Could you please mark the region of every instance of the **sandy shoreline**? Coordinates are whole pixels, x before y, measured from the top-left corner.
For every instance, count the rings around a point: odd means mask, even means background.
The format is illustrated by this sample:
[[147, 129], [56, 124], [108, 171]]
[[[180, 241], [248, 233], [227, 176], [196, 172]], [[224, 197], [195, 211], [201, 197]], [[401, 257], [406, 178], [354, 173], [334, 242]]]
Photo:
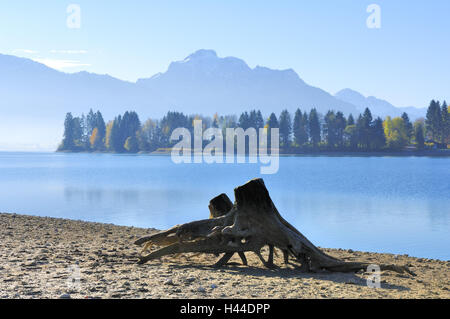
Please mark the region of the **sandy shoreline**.
[[[249, 267], [240, 265], [239, 259], [231, 259], [234, 263], [218, 270], [208, 267], [218, 259], [213, 255], [168, 257], [141, 265], [136, 264], [139, 248], [133, 244], [135, 239], [157, 230], [51, 218], [0, 213], [0, 298], [120, 298], [446, 298], [450, 298], [450, 262], [390, 254], [357, 252], [346, 250], [324, 249], [327, 253], [341, 258], [379, 263], [407, 264], [417, 277], [386, 271], [381, 272], [381, 289], [367, 288], [366, 281], [369, 274], [363, 272], [355, 274], [331, 273], [317, 274], [300, 272], [292, 266], [283, 266], [280, 255], [275, 262], [282, 267], [276, 270], [264, 269], [255, 255], [247, 252]], [[80, 278], [74, 281], [70, 282], [70, 278]]]

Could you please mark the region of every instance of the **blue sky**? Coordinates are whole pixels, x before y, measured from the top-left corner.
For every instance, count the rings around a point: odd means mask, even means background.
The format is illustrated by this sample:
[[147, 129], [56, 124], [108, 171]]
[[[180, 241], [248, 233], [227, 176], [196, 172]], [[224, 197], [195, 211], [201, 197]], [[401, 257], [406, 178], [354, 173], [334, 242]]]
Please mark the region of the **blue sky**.
[[[235, 56], [243, 59], [252, 67], [260, 65], [278, 69], [292, 68], [308, 83], [333, 93], [348, 86], [366, 95], [373, 95], [387, 100], [397, 106], [409, 106], [426, 107], [432, 98], [450, 100], [450, 0], [416, 1], [395, 0], [385, 1], [330, 0], [326, 1], [197, 0], [183, 1], [166, 0], [156, 1], [107, 1], [103, 0], [41, 1], [7, 0], [0, 3], [0, 53], [17, 55], [41, 61], [67, 72], [85, 70], [97, 73], [107, 73], [118, 78], [131, 81], [165, 71], [171, 61], [180, 60], [196, 50], [203, 48], [216, 50], [219, 56]], [[366, 26], [367, 6], [374, 3], [381, 7], [381, 29], [370, 29]], [[79, 4], [81, 11], [81, 29], [69, 29], [66, 24], [68, 4]]]

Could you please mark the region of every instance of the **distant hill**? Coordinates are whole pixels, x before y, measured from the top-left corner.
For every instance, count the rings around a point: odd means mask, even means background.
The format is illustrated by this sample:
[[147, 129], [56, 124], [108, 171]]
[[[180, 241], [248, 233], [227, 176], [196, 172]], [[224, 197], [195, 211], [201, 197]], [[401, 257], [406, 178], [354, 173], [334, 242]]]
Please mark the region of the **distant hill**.
[[240, 114], [243, 110], [260, 109], [265, 117], [272, 112], [279, 114], [284, 107], [292, 112], [298, 107], [306, 111], [315, 106], [322, 114], [330, 109], [339, 110], [347, 114], [358, 114], [367, 104], [378, 115], [396, 115], [403, 110], [394, 107], [387, 102], [375, 99], [384, 103], [371, 103], [370, 97], [365, 102], [344, 90], [334, 96], [321, 89], [306, 84], [292, 69], [282, 70], [274, 70], [264, 67], [250, 68], [243, 60], [233, 57], [219, 57], [213, 50], [199, 50], [180, 61], [172, 62], [166, 71], [145, 79], [140, 79], [135, 83], [120, 80], [107, 75], [102, 75], [84, 72], [70, 74], [58, 71], [28, 59], [7, 55], [0, 55], [0, 118], [4, 121], [0, 128], [0, 149], [15, 147], [21, 149], [50, 149], [55, 147], [62, 137], [62, 125], [65, 113], [70, 111], [78, 115], [91, 109], [100, 109], [107, 120], [127, 110], [136, 110], [143, 120], [149, 117], [158, 118], [169, 110], [175, 110], [190, 114], [194, 113], [211, 115], [217, 112], [221, 114]]
[[341, 100], [352, 104], [357, 107], [359, 112], [362, 113], [368, 106], [372, 112], [377, 115], [384, 117], [388, 115], [392, 117], [399, 116], [404, 112], [408, 113], [408, 114], [411, 119], [415, 119], [426, 115], [426, 108], [406, 107], [395, 107], [390, 103], [386, 101], [372, 96], [366, 97], [356, 91], [349, 89], [343, 89], [335, 94], [335, 97]]

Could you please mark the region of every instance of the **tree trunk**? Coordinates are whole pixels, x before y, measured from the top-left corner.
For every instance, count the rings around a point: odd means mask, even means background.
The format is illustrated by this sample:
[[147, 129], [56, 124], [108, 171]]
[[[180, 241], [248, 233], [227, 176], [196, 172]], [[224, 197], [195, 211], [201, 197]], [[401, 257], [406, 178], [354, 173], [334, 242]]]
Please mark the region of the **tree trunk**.
[[[235, 201], [234, 206], [225, 194], [221, 194], [210, 201], [210, 219], [202, 220], [176, 226], [166, 231], [139, 239], [135, 243], [139, 245], [148, 242], [159, 245], [169, 245], [140, 258], [141, 263], [170, 254], [179, 253], [196, 252], [220, 254], [226, 253], [215, 266], [220, 266], [226, 263], [234, 253], [240, 253], [242, 261], [246, 264], [244, 252], [249, 251], [256, 253], [265, 266], [271, 268], [273, 267], [273, 248], [277, 247], [283, 251], [286, 263], [289, 253], [300, 263], [303, 271], [326, 271], [349, 272], [367, 268], [370, 263], [356, 262], [346, 262], [333, 257], [323, 252], [313, 244], [294, 227], [282, 218], [271, 199], [262, 179], [254, 179], [234, 189]], [[386, 265], [379, 265], [382, 270], [391, 270], [413, 274], [406, 266]], [[266, 262], [259, 252], [264, 245], [269, 245], [269, 260]]]

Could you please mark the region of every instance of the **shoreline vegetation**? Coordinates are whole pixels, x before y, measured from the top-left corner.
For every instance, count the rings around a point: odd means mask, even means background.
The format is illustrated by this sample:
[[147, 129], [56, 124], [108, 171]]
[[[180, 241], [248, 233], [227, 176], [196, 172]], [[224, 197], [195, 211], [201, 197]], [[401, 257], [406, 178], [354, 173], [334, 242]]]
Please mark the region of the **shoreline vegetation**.
[[[176, 128], [184, 128], [191, 140], [190, 145], [195, 145], [194, 123], [200, 123], [201, 133], [201, 147], [220, 144], [224, 146], [228, 129], [232, 129], [233, 134], [242, 129], [241, 139], [245, 145], [245, 154], [249, 154], [249, 144], [252, 138], [255, 144], [263, 142], [269, 151], [271, 147], [271, 129], [279, 129], [279, 146], [274, 145], [282, 155], [339, 155], [356, 156], [368, 154], [375, 156], [449, 156], [450, 146], [450, 109], [445, 101], [441, 105], [439, 101], [431, 100], [425, 119], [421, 118], [411, 122], [407, 113], [403, 113], [401, 117], [391, 118], [390, 116], [373, 118], [369, 107], [355, 119], [351, 113], [347, 118], [342, 112], [329, 111], [325, 114], [319, 114], [314, 107], [308, 112], [297, 109], [292, 119], [288, 110], [283, 110], [278, 118], [273, 112], [265, 121], [260, 110], [245, 111], [240, 116], [215, 114], [212, 118], [199, 115], [186, 115], [182, 113], [169, 111], [161, 120], [149, 119], [142, 124], [137, 113], [129, 110], [106, 124], [100, 111], [94, 113], [91, 108], [88, 114], [75, 117], [69, 112], [65, 117], [63, 139], [57, 150], [59, 152], [94, 152], [138, 154], [145, 153], [168, 154], [179, 141], [180, 135], [174, 134], [176, 139], [172, 141], [172, 134]], [[260, 141], [259, 132], [264, 132], [268, 141]], [[234, 152], [236, 153], [236, 136], [234, 136]], [[214, 140], [219, 136], [223, 142]], [[207, 135], [205, 130], [213, 129]]]
[[[371, 273], [364, 272], [352, 273], [304, 273], [290, 265], [283, 265], [281, 251], [275, 258], [280, 268], [275, 270], [264, 269], [257, 256], [248, 252], [249, 266], [242, 266], [238, 257], [233, 257], [230, 264], [220, 269], [210, 267], [218, 258], [213, 255], [184, 254], [163, 257], [143, 265], [137, 265], [139, 248], [132, 243], [138, 238], [158, 230], [56, 218], [0, 213], [0, 298], [221, 298], [423, 298], [450, 299], [450, 285], [448, 279], [450, 261], [413, 257], [406, 255], [354, 251], [350, 249], [332, 249], [322, 248], [326, 253], [348, 261], [361, 260], [376, 264], [405, 264], [416, 273], [416, 277], [404, 275], [389, 271], [381, 271], [381, 289], [367, 288], [367, 279]], [[269, 251], [263, 248], [263, 256]]]

